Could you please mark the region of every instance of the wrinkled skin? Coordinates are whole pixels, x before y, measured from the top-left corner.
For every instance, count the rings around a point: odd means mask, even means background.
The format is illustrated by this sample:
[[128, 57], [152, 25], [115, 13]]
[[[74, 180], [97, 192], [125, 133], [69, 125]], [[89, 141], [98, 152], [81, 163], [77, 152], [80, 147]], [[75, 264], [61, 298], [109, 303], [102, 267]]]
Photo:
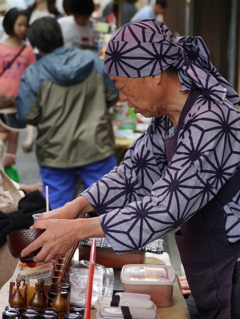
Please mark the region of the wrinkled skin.
[[105, 237], [100, 224], [99, 218], [91, 218], [83, 219], [85, 218], [72, 219], [78, 216], [84, 217], [87, 212], [93, 211], [92, 207], [85, 198], [82, 196], [56, 210], [42, 214], [34, 224], [32, 228], [46, 229], [46, 231], [37, 239], [22, 251], [21, 256], [24, 257], [33, 251], [41, 248], [41, 250], [34, 259], [34, 262], [49, 262], [52, 260], [56, 260], [63, 256], [82, 239], [93, 237]]

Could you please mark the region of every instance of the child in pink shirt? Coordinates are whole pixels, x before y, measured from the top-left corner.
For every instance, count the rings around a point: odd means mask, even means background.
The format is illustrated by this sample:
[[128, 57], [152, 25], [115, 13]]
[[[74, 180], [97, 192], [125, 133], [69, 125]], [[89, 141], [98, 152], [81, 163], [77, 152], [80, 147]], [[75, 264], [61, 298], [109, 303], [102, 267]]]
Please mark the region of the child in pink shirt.
[[[3, 26], [6, 33], [10, 36], [2, 43], [0, 43], [0, 74], [2, 73], [0, 77], [0, 93], [15, 98], [17, 95], [21, 78], [26, 69], [30, 64], [34, 63], [36, 59], [31, 46], [27, 45], [23, 47], [25, 38], [28, 30], [29, 17], [26, 11], [15, 8], [11, 8], [5, 15], [3, 22]], [[7, 130], [4, 127], [0, 126], [0, 139], [7, 144], [7, 153], [5, 157], [4, 166], [6, 167], [15, 164], [16, 153], [18, 142], [18, 132]], [[8, 64], [16, 57], [17, 57], [11, 65], [8, 68]], [[17, 56], [22, 48], [21, 53]], [[2, 72], [6, 67], [6, 71]], [[5, 107], [1, 105], [0, 107]]]
[[[34, 54], [31, 46], [27, 45], [11, 66], [8, 68], [0, 78], [0, 94], [6, 94], [15, 98], [17, 95], [21, 77], [28, 66], [35, 62], [35, 54]], [[0, 73], [4, 67], [17, 55], [21, 47], [12, 47], [4, 43], [0, 43]]]

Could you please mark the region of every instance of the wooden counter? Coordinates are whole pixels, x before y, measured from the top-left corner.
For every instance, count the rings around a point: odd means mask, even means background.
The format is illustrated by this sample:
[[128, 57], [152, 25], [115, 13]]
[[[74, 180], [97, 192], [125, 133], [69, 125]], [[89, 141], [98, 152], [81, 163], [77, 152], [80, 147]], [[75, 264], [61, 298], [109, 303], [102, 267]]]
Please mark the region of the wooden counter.
[[[181, 292], [178, 280], [178, 277], [173, 287], [173, 306], [166, 308], [158, 308], [157, 312], [158, 312], [160, 319], [190, 319], [188, 311], [185, 300]], [[154, 254], [147, 252], [144, 256], [144, 260], [143, 262], [147, 263], [158, 262], [163, 261], [166, 265], [170, 265], [170, 259], [168, 254], [164, 252], [163, 254]], [[10, 279], [2, 288], [0, 291], [0, 317], [8, 303], [9, 292], [10, 284]], [[122, 291], [123, 287], [121, 287], [120, 277], [116, 275], [116, 287], [115, 285], [116, 291]], [[81, 249], [79, 249], [79, 257], [85, 257], [88, 261], [89, 257], [89, 251], [83, 255], [84, 251]], [[110, 255], [108, 252], [108, 261], [112, 263], [115, 262], [114, 255], [114, 251]], [[91, 315], [91, 319], [96, 319], [96, 311], [92, 308]], [[120, 270], [115, 269], [115, 273], [120, 272]], [[128, 254], [128, 259], [130, 260], [131, 255]], [[136, 262], [136, 257], [133, 253], [132, 257], [134, 257]], [[98, 257], [104, 257], [100, 253]], [[113, 259], [109, 259], [109, 256], [112, 256]], [[109, 264], [104, 266], [109, 267]], [[104, 254], [105, 258], [106, 260], [106, 256]], [[121, 261], [124, 262], [124, 260]]]
[[[186, 304], [179, 287], [177, 281], [174, 285], [173, 294], [173, 306], [168, 308], [158, 308], [157, 312], [158, 312], [160, 319], [188, 319], [190, 318], [188, 312]], [[10, 281], [8, 281], [2, 288], [0, 291], [0, 316], [8, 304], [8, 300], [9, 292]], [[96, 311], [92, 309], [91, 314], [91, 319], [96, 319]]]

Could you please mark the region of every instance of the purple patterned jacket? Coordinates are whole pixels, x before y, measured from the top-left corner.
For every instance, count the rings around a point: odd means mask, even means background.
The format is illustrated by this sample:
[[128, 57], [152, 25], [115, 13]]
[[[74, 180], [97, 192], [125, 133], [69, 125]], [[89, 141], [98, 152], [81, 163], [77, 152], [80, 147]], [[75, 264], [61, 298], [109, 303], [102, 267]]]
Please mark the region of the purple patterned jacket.
[[[165, 152], [165, 138], [174, 134], [174, 129], [170, 121], [165, 115], [153, 120], [145, 133], [133, 143], [127, 152], [122, 163], [108, 174], [81, 194], [87, 198], [100, 217], [101, 225], [113, 249], [119, 254], [125, 253], [136, 249], [152, 241], [177, 228], [197, 212], [202, 207], [212, 199], [219, 190], [234, 173], [240, 161], [240, 113], [226, 98], [222, 104], [212, 100], [203, 95], [200, 95], [185, 118], [184, 126], [179, 135], [176, 152], [171, 161], [167, 163]], [[226, 220], [225, 226], [229, 242], [234, 242], [240, 239], [240, 192], [224, 207]]]

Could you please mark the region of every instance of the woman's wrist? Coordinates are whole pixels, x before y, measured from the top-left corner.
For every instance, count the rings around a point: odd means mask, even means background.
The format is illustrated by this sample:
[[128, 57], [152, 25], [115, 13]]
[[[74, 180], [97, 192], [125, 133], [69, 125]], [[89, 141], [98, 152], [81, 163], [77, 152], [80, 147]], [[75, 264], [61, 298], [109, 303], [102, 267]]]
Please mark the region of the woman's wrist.
[[78, 239], [79, 241], [84, 239], [91, 238], [100, 238], [105, 237], [104, 231], [103, 230], [101, 226], [100, 219], [99, 217], [97, 217], [93, 218], [80, 219], [73, 221], [76, 222], [78, 225], [78, 230], [79, 234], [78, 235]]
[[94, 211], [94, 209], [87, 199], [83, 196], [80, 196], [70, 202], [65, 204], [65, 205], [62, 207], [68, 211], [68, 215], [71, 216], [72, 219], [78, 217], [83, 218], [88, 213]]

